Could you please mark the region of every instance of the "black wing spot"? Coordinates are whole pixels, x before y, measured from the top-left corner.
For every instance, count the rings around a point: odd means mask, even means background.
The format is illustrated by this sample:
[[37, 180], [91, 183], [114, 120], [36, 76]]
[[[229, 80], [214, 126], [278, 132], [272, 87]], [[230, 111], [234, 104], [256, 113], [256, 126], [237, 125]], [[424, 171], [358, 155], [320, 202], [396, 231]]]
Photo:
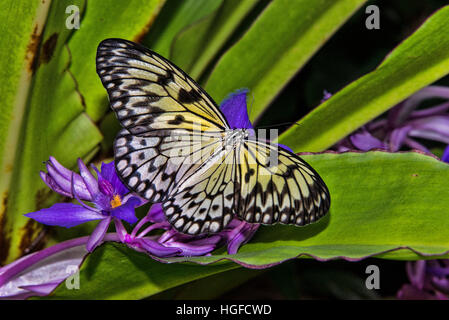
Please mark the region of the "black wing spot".
[[248, 170], [248, 173], [247, 171], [244, 178], [246, 183], [248, 183], [250, 179], [250, 177], [254, 175], [255, 171], [255, 170], [251, 168], [252, 169]]
[[166, 70], [166, 75], [162, 75], [158, 76], [157, 81], [159, 83], [165, 86], [169, 84], [169, 83], [174, 81], [174, 77], [173, 73], [169, 70]]
[[178, 94], [178, 100], [182, 103], [191, 103], [201, 101], [202, 98], [200, 94], [196, 90], [192, 88], [190, 91], [186, 91], [185, 89], [181, 88]]
[[184, 116], [180, 115], [178, 115], [173, 119], [168, 121], [167, 123], [169, 124], [176, 125], [180, 125], [185, 120]]

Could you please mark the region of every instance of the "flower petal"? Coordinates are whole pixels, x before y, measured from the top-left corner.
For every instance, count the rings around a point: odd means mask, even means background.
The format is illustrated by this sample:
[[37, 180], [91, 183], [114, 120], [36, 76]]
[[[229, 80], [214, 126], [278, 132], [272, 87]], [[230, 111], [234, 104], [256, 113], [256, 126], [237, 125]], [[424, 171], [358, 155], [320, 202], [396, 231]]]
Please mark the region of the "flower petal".
[[246, 101], [247, 89], [243, 89], [235, 92], [229, 95], [221, 104], [220, 108], [229, 124], [232, 129], [252, 129], [253, 127], [249, 119]]
[[236, 254], [239, 248], [250, 240], [259, 227], [259, 225], [257, 224], [252, 224], [242, 221], [243, 227], [240, 232], [236, 233], [233, 237], [229, 239], [228, 246], [227, 245], [228, 254]]
[[136, 223], [138, 219], [136, 218], [135, 213], [135, 207], [139, 206], [141, 202], [139, 198], [135, 197], [130, 197], [127, 202], [111, 210], [111, 216], [126, 221], [131, 224], [132, 224]]
[[282, 144], [278, 144], [278, 146], [286, 150], [292, 152], [290, 153], [294, 153], [294, 151], [290, 148], [287, 146]]
[[357, 132], [349, 137], [352, 144], [358, 149], [363, 151], [367, 151], [373, 149], [379, 148], [380, 149], [386, 149], [386, 145], [381, 141], [375, 137], [370, 134], [365, 128], [363, 128], [358, 132]]
[[426, 265], [426, 261], [424, 260], [420, 260], [418, 261], [412, 262], [408, 262], [406, 265], [407, 274], [409, 279], [413, 286], [417, 287], [418, 289], [422, 289], [424, 286], [425, 275]]
[[407, 136], [407, 135], [411, 129], [411, 126], [404, 126], [394, 130], [390, 133], [389, 144], [389, 150], [395, 152], [399, 150], [403, 144]]
[[101, 180], [100, 177], [101, 177], [109, 182], [112, 186], [115, 192], [114, 193], [119, 195], [122, 196], [128, 193], [129, 191], [123, 184], [119, 178], [116, 172], [114, 162], [109, 162], [111, 163], [102, 163], [101, 168], [101, 172], [99, 176], [99, 181]]
[[170, 242], [168, 242], [164, 243], [165, 246], [180, 249], [182, 253], [179, 253], [179, 255], [184, 256], [200, 256], [205, 255], [211, 252], [217, 247], [213, 244], [199, 245], [193, 244], [174, 241]]
[[163, 211], [161, 203], [154, 203], [151, 207], [147, 215], [149, 219], [149, 221], [155, 223], [160, 222], [167, 221], [167, 220]]
[[442, 157], [441, 160], [447, 163], [449, 163], [449, 144], [445, 149]]
[[144, 238], [136, 239], [136, 243], [137, 241], [141, 246], [144, 249], [149, 253], [153, 255], [155, 255], [159, 257], [164, 257], [173, 256], [181, 253], [181, 249], [176, 248], [172, 247], [167, 247], [157, 242], [146, 237]]
[[401, 103], [396, 107], [391, 110], [389, 116], [389, 123], [394, 127], [399, 125], [403, 123], [420, 104], [424, 100], [432, 98], [438, 98], [449, 99], [449, 88], [444, 86], [429, 86], [422, 89]]
[[99, 212], [92, 210], [90, 210], [81, 206], [70, 203], [57, 203], [51, 207], [34, 212], [26, 214], [24, 215], [35, 220], [43, 224], [55, 226], [60, 226], [68, 228], [84, 223], [88, 221], [103, 219], [106, 217]]
[[99, 190], [98, 189], [98, 182], [80, 158], [78, 158], [78, 165], [80, 172], [80, 174], [83, 179], [86, 186], [91, 196], [92, 199], [96, 193], [97, 194]]
[[[65, 168], [61, 165], [52, 157], [49, 158], [52, 160], [47, 162], [47, 174], [41, 174], [41, 177], [48, 187], [57, 192], [65, 196], [74, 197], [72, 190], [73, 188], [77, 194], [80, 198], [84, 200], [91, 201], [92, 199], [91, 194], [88, 189], [81, 176], [78, 174]], [[74, 185], [72, 189], [72, 187], [72, 181]]]
[[110, 223], [112, 219], [111, 217], [107, 217], [99, 222], [99, 223], [94, 230], [90, 236], [86, 245], [86, 249], [90, 252], [91, 252], [100, 244], [104, 237], [108, 229]]

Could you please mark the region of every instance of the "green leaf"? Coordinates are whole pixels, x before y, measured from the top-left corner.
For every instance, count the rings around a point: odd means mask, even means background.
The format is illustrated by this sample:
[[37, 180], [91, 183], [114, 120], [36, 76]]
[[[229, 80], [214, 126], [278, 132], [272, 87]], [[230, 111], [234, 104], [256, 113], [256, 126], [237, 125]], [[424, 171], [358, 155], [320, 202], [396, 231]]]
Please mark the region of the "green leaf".
[[134, 251], [121, 244], [108, 243], [96, 249], [86, 260], [83, 264], [80, 271], [80, 290], [68, 290], [63, 282], [50, 297], [43, 299], [141, 299], [155, 294], [170, 288], [201, 278], [207, 277], [218, 273], [237, 268], [239, 266], [230, 262], [220, 263], [207, 267], [191, 264], [166, 264], [155, 261], [145, 254]]
[[441, 78], [449, 73], [449, 38], [445, 35], [449, 34], [449, 26], [447, 22], [449, 18], [449, 7], [444, 7], [432, 16], [414, 33], [389, 54], [380, 66], [370, 73], [355, 81], [334, 95], [299, 121], [299, 126], [294, 126], [280, 136], [280, 142], [289, 146], [296, 151], [320, 151], [326, 149], [358, 128], [403, 100], [415, 92]]
[[[449, 217], [443, 208], [449, 207], [449, 189], [446, 184], [449, 179], [449, 166], [435, 158], [418, 153], [389, 153], [373, 151], [365, 153], [327, 153], [303, 156], [322, 176], [329, 188], [332, 200], [330, 213], [317, 223], [304, 227], [280, 225], [270, 227], [262, 226], [251, 241], [245, 245], [234, 255], [223, 254], [223, 249], [219, 249], [212, 256], [196, 257], [157, 258], [170, 264], [160, 263], [143, 254], [119, 244], [107, 244], [94, 251], [81, 268], [80, 279], [80, 290], [67, 290], [63, 283], [51, 298], [135, 299], [146, 297], [183, 284], [236, 268], [239, 264], [252, 268], [264, 268], [298, 257], [312, 257], [322, 260], [341, 258], [357, 260], [372, 256], [386, 258], [415, 259], [445, 257], [449, 256]], [[201, 265], [173, 262], [193, 262]]]
[[242, 22], [245, 17], [258, 2], [254, 0], [241, 1], [237, 0], [229, 0], [222, 3], [222, 6], [214, 12], [181, 31], [172, 42], [170, 58], [194, 79], [199, 79], [207, 67], [236, 29]]
[[[147, 34], [143, 40], [143, 44], [144, 44], [161, 55], [170, 59], [172, 59], [171, 52], [171, 48], [176, 35], [182, 31], [183, 29], [213, 13], [221, 4], [223, 0], [187, 0], [183, 1], [169, 0], [164, 7], [155, 23], [155, 27]], [[183, 68], [185, 66], [179, 65]]]
[[365, 0], [317, 0], [313, 1], [303, 0], [294, 1], [286, 0], [278, 0], [270, 3], [246, 33], [219, 61], [212, 73], [205, 87], [210, 95], [219, 102], [235, 89], [244, 88], [249, 88], [255, 98], [251, 112], [251, 119], [256, 119], [276, 96], [286, 84], [327, 40], [351, 15]]
[[101, 1], [89, 1], [87, 4], [86, 12], [81, 21], [80, 25], [80, 29], [75, 32], [69, 43], [72, 60], [70, 70], [77, 81], [80, 94], [83, 96], [87, 114], [95, 121], [99, 120], [105, 113], [108, 109], [108, 102], [106, 93], [96, 72], [96, 67], [95, 60], [97, 47], [100, 42], [107, 38], [124, 38], [130, 40], [139, 42], [143, 37], [151, 26], [165, 0], [151, 0], [147, 1], [139, 0], [120, 1], [110, 0], [105, 0]]
[[[45, 33], [37, 41], [35, 45], [36, 56], [33, 66], [33, 79], [25, 92], [20, 92], [25, 101], [22, 107], [16, 105], [12, 106], [21, 122], [16, 123], [14, 128], [17, 139], [14, 144], [9, 145], [8, 155], [13, 161], [11, 179], [1, 179], [8, 191], [6, 222], [2, 231], [9, 243], [1, 247], [7, 252], [3, 257], [3, 262], [11, 261], [25, 253], [41, 230], [41, 226], [22, 215], [44, 207], [50, 195], [50, 190], [46, 188], [39, 176], [39, 171], [45, 168], [43, 163], [51, 155], [55, 156], [60, 162], [69, 167], [75, 166], [77, 157], [88, 158], [97, 147], [102, 138], [101, 134], [89, 117], [85, 114], [81, 99], [76, 89], [76, 83], [67, 69], [70, 62], [70, 57], [65, 44], [72, 31], [65, 27], [66, 13], [66, 7], [73, 4], [83, 8], [83, 1], [67, 1], [53, 2], [48, 13], [48, 18], [40, 21], [45, 27]], [[26, 117], [21, 116], [20, 112], [25, 113]], [[70, 154], [66, 149], [70, 145]]]
[[[257, 268], [277, 264], [283, 261], [297, 257], [314, 257], [321, 260], [335, 259], [341, 257], [352, 260], [379, 255], [383, 258], [406, 259], [412, 260], [430, 256], [441, 256], [449, 252], [449, 216], [444, 208], [449, 208], [449, 189], [446, 184], [449, 179], [449, 166], [435, 158], [417, 153], [390, 153], [375, 151], [364, 153], [345, 153], [341, 154], [329, 153], [301, 156], [318, 171], [329, 188], [331, 197], [331, 206], [330, 213], [317, 223], [303, 227], [280, 225], [268, 227], [262, 226], [251, 241], [240, 249], [236, 255], [217, 254], [209, 257], [177, 258], [168, 258], [163, 261], [191, 261], [205, 264], [224, 259], [235, 261], [245, 266]], [[393, 250], [400, 250], [397, 252], [383, 254]]]
[[[0, 6], [0, 18], [2, 22], [0, 26], [1, 37], [0, 64], [0, 76], [2, 80], [0, 87], [0, 95], [2, 99], [0, 106], [0, 233], [0, 265], [5, 262], [9, 254], [11, 238], [11, 226], [7, 226], [8, 216], [7, 207], [17, 147], [20, 137], [20, 129], [26, 110], [26, 101], [32, 77], [34, 63], [38, 49], [39, 41], [48, 12], [49, 4], [35, 1], [30, 3], [1, 1]], [[18, 15], [22, 18], [17, 19]]]

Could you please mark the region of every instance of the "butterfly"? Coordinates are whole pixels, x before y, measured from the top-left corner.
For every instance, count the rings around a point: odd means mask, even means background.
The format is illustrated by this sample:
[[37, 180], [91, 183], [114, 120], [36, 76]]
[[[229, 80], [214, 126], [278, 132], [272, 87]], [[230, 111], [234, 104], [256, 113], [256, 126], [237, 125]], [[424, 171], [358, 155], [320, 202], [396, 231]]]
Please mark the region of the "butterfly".
[[328, 212], [330, 205], [330, 195], [327, 187], [316, 171], [296, 154], [267, 141], [259, 141], [248, 129], [232, 129], [216, 103], [197, 83], [178, 67], [158, 54], [138, 44], [122, 39], [105, 39], [98, 45], [96, 61], [96, 68], [103, 85], [108, 93], [110, 104], [122, 127], [114, 142], [114, 154], [116, 170], [123, 183], [131, 190], [153, 203], [160, 202], [168, 221], [179, 232], [192, 235], [218, 233], [236, 216], [247, 222], [270, 225], [278, 223], [302, 226], [317, 221]]

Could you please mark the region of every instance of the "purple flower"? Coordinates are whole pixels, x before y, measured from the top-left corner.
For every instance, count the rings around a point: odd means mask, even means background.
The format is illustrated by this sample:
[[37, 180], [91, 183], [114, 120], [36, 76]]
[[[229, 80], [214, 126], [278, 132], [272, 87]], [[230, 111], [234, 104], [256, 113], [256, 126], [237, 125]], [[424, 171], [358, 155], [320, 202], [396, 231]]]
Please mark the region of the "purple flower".
[[[426, 139], [449, 144], [449, 88], [441, 86], [429, 86], [419, 91], [394, 107], [389, 111], [387, 117], [370, 122], [355, 132], [339, 142], [336, 146], [337, 150], [341, 152], [355, 149], [366, 151], [373, 149], [382, 149], [394, 152], [399, 150], [404, 147], [420, 150], [424, 152], [431, 153], [427, 148], [415, 139]], [[423, 109], [417, 110], [424, 101], [431, 99], [442, 99], [446, 101], [434, 106]]]
[[[102, 240], [112, 220], [124, 220], [131, 224], [137, 222], [134, 212], [134, 208], [144, 203], [139, 197], [131, 195], [127, 189], [121, 182], [116, 174], [113, 162], [107, 164], [102, 163], [100, 172], [95, 168], [97, 175], [96, 179], [82, 161], [78, 158], [78, 163], [80, 175], [64, 167], [52, 156], [47, 163], [47, 173], [41, 171], [41, 176], [45, 183], [53, 190], [65, 196], [77, 199], [80, 205], [71, 203], [58, 203], [49, 208], [26, 214], [24, 215], [43, 224], [55, 226], [60, 226], [68, 228], [93, 220], [100, 220], [100, 222], [90, 237], [87, 247], [88, 251], [92, 251]], [[94, 206], [89, 206], [84, 203], [83, 200], [91, 202]]]
[[398, 299], [419, 300], [428, 299], [449, 300], [449, 260], [420, 260], [422, 261], [411, 262], [407, 262], [406, 268], [408, 277], [410, 281], [410, 284], [404, 284], [397, 294]]

